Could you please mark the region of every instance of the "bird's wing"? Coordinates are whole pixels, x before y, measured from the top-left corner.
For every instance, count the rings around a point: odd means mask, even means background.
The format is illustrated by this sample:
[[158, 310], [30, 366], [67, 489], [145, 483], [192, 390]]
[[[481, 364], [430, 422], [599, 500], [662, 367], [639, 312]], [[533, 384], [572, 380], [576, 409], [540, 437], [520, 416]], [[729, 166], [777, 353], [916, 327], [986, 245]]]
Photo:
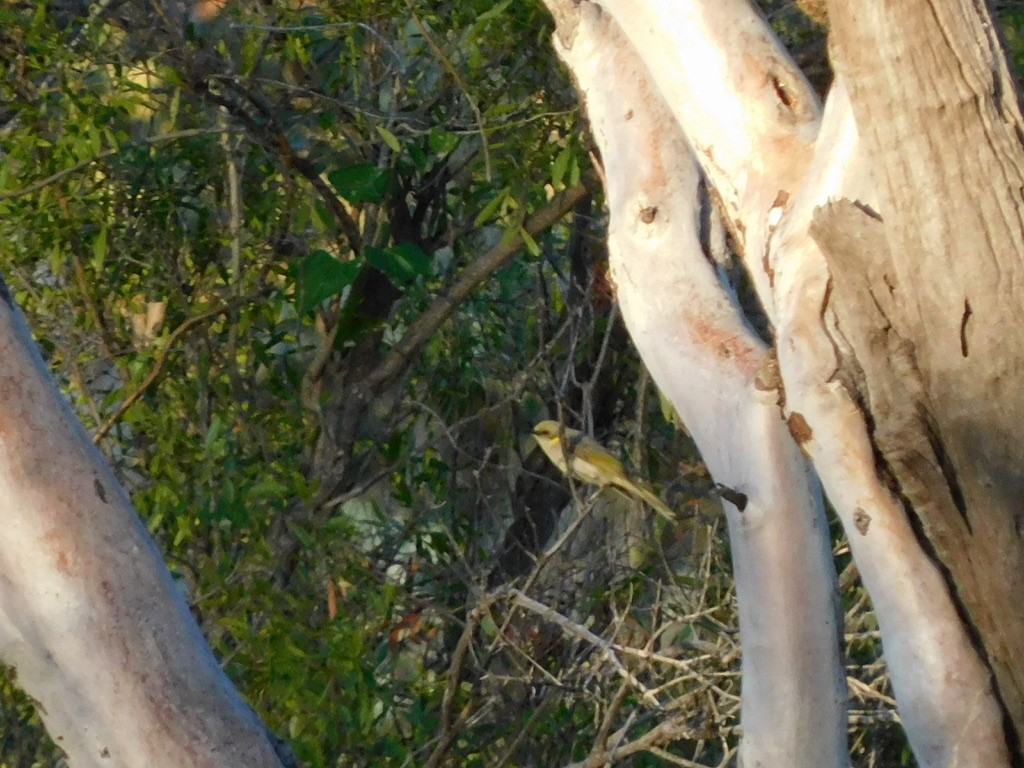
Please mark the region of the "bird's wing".
[[587, 483], [602, 486], [614, 483], [615, 478], [625, 476], [620, 462], [590, 438], [580, 433], [572, 435], [567, 434], [566, 445], [569, 454], [573, 474], [579, 479]]
[[615, 478], [624, 477], [624, 470], [619, 460], [594, 443], [590, 443], [585, 446], [585, 450], [576, 449], [574, 455], [577, 459], [581, 459], [594, 466], [604, 479], [605, 484], [612, 482]]

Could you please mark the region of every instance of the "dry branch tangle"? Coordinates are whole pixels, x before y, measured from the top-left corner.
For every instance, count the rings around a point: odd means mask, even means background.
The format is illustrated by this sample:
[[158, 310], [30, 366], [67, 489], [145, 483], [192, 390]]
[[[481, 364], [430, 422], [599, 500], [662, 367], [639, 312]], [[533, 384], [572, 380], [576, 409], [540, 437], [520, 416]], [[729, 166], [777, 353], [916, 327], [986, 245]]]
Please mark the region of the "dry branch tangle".
[[[791, 431], [811, 458], [849, 534], [861, 573], [874, 601], [903, 718], [921, 766], [998, 766], [1012, 763], [1007, 747], [1018, 752], [1020, 645], [1024, 635], [993, 627], [993, 608], [1019, 627], [1020, 545], [1011, 509], [1000, 509], [995, 480], [1005, 475], [1021, 445], [996, 432], [992, 449], [971, 454], [963, 423], [973, 403], [950, 391], [949, 380], [965, 388], [964, 374], [945, 370], [942, 354], [931, 354], [931, 370], [915, 363], [914, 344], [930, 349], [929, 295], [904, 308], [916, 284], [904, 282], [907, 299], [878, 298], [879, 262], [891, 257], [885, 242], [915, 249], [919, 264], [931, 264], [929, 291], [942, 295], [942, 260], [949, 257], [950, 232], [922, 218], [914, 203], [921, 191], [889, 173], [904, 145], [915, 145], [924, 167], [949, 180], [949, 163], [928, 156], [946, 102], [939, 99], [903, 125], [898, 97], [871, 108], [873, 89], [853, 83], [853, 109], [842, 84], [834, 89], [824, 123], [813, 93], [760, 18], [744, 1], [606, 0], [575, 5], [549, 1], [560, 28], [556, 42], [582, 88], [607, 169], [612, 266], [626, 320], [649, 369], [689, 424], [716, 480], [752, 499], [772, 484], [800, 486], [800, 472], [790, 459], [763, 466], [769, 475], [728, 477], [745, 462], [753, 468], [760, 452], [781, 460], [786, 450], [752, 428], [748, 363], [769, 358], [736, 327], [706, 264], [686, 259], [700, 247], [686, 225], [694, 219], [693, 179], [686, 145], [672, 138], [679, 125], [720, 202], [776, 331], [781, 403]], [[757, 647], [772, 634], [748, 615], [745, 631], [745, 762], [749, 765], [828, 765], [827, 758], [809, 759], [808, 734], [782, 728], [784, 744], [759, 731]], [[966, 77], [981, 108], [981, 123], [1017, 127], [1020, 115], [1002, 94], [1012, 92], [997, 48], [987, 44], [981, 53], [995, 57], [988, 68], [970, 63]], [[765, 542], [744, 541], [739, 524], [750, 520], [729, 510], [739, 595], [757, 586], [743, 567], [746, 557], [778, 567]], [[950, 485], [949, 461], [968, 472], [966, 526], [950, 526], [949, 499], [933, 498], [929, 484]], [[953, 322], [958, 354], [977, 338], [991, 340], [992, 326], [965, 328], [971, 311], [938, 302], [941, 324]], [[890, 47], [886, 67], [859, 59], [858, 78], [882, 70], [905, 89], [897, 68], [907, 50], [890, 34], [872, 43]], [[1003, 179], [1017, 179], [1020, 149], [997, 131], [990, 141]], [[1007, 401], [1006, 374], [1019, 371], [1023, 355], [991, 351], [996, 393]], [[1012, 183], [992, 203], [995, 221], [981, 227], [991, 239], [1001, 217], [1019, 220], [1020, 199], [1007, 201]], [[950, 1], [940, 23], [984, 12]], [[870, 142], [861, 142], [853, 114], [873, 114]], [[974, 244], [983, 263], [1006, 269], [980, 236]], [[730, 366], [706, 357], [715, 339], [719, 350], [733, 349]], [[975, 560], [950, 545], [955, 541], [992, 557]], [[885, 332], [911, 309], [905, 335]], [[876, 50], [851, 30], [851, 51]], [[859, 29], [852, 13], [840, 10], [837, 24]], [[838, 245], [861, 231], [860, 253]], [[959, 39], [952, 46], [961, 58], [978, 52]], [[1006, 243], [1007, 253], [1019, 253], [1020, 226]], [[871, 233], [878, 209], [887, 218], [887, 229]], [[662, 111], [655, 89], [666, 95], [675, 121]], [[988, 40], [981, 25], [967, 26], [975, 42]], [[951, 417], [935, 413], [932, 397], [953, 410]], [[902, 35], [936, 35], [907, 23]], [[823, 692], [827, 674], [804, 680]], [[815, 207], [846, 198], [813, 220]], [[926, 216], [947, 215], [936, 198]], [[887, 136], [889, 122], [902, 125], [903, 135]], [[990, 683], [992, 667], [998, 675], [1001, 698]], [[1011, 473], [1008, 498], [1020, 499]], [[739, 457], [737, 434], [749, 430]], [[965, 200], [968, 229], [977, 222]], [[881, 332], [888, 344], [868, 346]], [[1012, 291], [1021, 281], [995, 282]], [[781, 665], [775, 676], [795, 674]], [[1005, 413], [1020, 412], [1014, 400]]]

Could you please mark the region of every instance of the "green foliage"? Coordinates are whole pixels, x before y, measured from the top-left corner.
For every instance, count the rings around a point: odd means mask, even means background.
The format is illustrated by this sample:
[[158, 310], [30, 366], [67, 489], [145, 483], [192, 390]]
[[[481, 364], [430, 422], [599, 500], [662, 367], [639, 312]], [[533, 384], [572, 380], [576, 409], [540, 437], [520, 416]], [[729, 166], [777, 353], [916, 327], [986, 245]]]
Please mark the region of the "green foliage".
[[[219, 658], [256, 710], [309, 767], [422, 765], [439, 741], [444, 691], [452, 683], [457, 734], [448, 753], [449, 765], [525, 765], [532, 754], [555, 766], [586, 757], [604, 717], [634, 738], [667, 715], [633, 693], [611, 706], [622, 678], [587, 645], [502, 602], [483, 614], [461, 667], [453, 668], [460, 637], [503, 552], [503, 541], [533, 483], [550, 493], [563, 482], [537, 477], [524, 434], [543, 415], [590, 423], [690, 511], [695, 522], [678, 541], [644, 527], [645, 566], [629, 568], [601, 549], [580, 555], [561, 579], [536, 566], [565, 604], [555, 606], [607, 640], [702, 657], [704, 678], [676, 679], [675, 669], [637, 663], [635, 673], [692, 715], [693, 731], [678, 753], [713, 766], [736, 744], [735, 700], [738, 684], [731, 585], [720, 522], [697, 501], [667, 485], [696, 460], [643, 378], [612, 306], [601, 264], [599, 204], [532, 236], [523, 229], [528, 215], [580, 181], [591, 165], [574, 94], [550, 49], [551, 20], [537, 3], [365, 1], [309, 3], [229, 4], [218, 21], [194, 26], [187, 46], [137, 56], [114, 21], [70, 28], [49, 5], [0, 7], [0, 58], [12, 75], [0, 81], [4, 161], [0, 168], [0, 264], [61, 384], [131, 493]], [[391, 385], [366, 397], [344, 453], [325, 441], [345, 423], [346, 386], [381, 360], [481, 253], [520, 237], [523, 252], [464, 299]], [[0, 676], [0, 766], [54, 765], [56, 748], [46, 741], [30, 701], [7, 673]], [[859, 621], [849, 645], [855, 674], [884, 692], [876, 630], [851, 577], [846, 606]], [[769, 8], [781, 33], [800, 45], [814, 33], [788, 5]], [[184, 65], [199, 52], [221, 63], [224, 72], [198, 87]], [[892, 755], [902, 744], [889, 726], [872, 730]], [[1006, 10], [1008, 38], [1020, 56], [1016, 11]], [[648, 753], [633, 758], [633, 767], [663, 764]], [[556, 592], [578, 579], [586, 585], [575, 593]], [[863, 703], [869, 715], [886, 708], [875, 699]], [[860, 740], [865, 764], [874, 747]]]
[[1021, 73], [1024, 73], [1024, 8], [1019, 3], [1012, 0], [1004, 0], [993, 5], [997, 17], [1000, 22], [1000, 30], [1006, 43], [1006, 47], [1019, 84]]
[[[214, 650], [261, 716], [291, 743], [305, 765], [405, 765], [435, 738], [454, 617], [463, 609], [474, 577], [465, 571], [467, 552], [485, 569], [479, 486], [466, 472], [478, 458], [442, 438], [448, 422], [471, 418], [454, 433], [468, 446], [479, 432], [475, 414], [521, 371], [520, 332], [536, 309], [536, 264], [518, 264], [458, 310], [457, 318], [434, 337], [392, 409], [373, 403], [358, 431], [346, 503], [325, 505], [315, 457], [322, 429], [307, 395], [309, 368], [331, 327], [337, 327], [336, 355], [379, 338], [380, 352], [407, 330], [457, 273], [550, 196], [544, 189], [553, 157], [575, 152], [575, 168], [587, 162], [576, 132], [575, 96], [560, 79], [546, 40], [550, 24], [536, 5], [371, 3], [309, 9], [283, 3], [226, 9], [226, 18], [195, 30], [194, 44], [246, 79], [244, 86], [195, 89], [181, 65], [192, 49], [138, 59], [113, 23], [70, 27], [43, 6], [29, 15], [4, 7], [0, 54], [17, 75], [0, 83], [5, 161], [0, 170], [0, 264], [50, 362], [88, 429], [104, 429], [101, 443], [164, 552]], [[55, 748], [46, 742], [30, 702], [5, 675], [0, 692], [0, 765], [53, 765]], [[380, 309], [366, 291], [373, 272], [392, 285], [393, 305]], [[565, 238], [557, 231], [530, 238], [534, 258]], [[455, 750], [469, 764], [481, 761], [480, 745], [466, 741]], [[503, 458], [519, 447], [513, 428], [496, 445]], [[480, 219], [487, 200], [501, 201]], [[538, 351], [535, 334], [523, 348]]]
[[368, 263], [382, 272], [396, 285], [401, 285], [409, 282], [418, 277], [425, 277], [431, 273], [430, 257], [419, 246], [414, 243], [407, 242], [385, 249], [369, 246], [365, 248], [366, 259]]
[[[338, 194], [352, 203], [362, 203], [367, 202], [378, 203], [382, 201], [387, 190], [388, 184], [388, 175], [387, 171], [369, 164], [361, 164], [338, 169], [329, 173], [328, 177]], [[390, 147], [392, 142], [397, 145], [397, 139], [389, 131], [381, 137], [387, 136], [391, 141], [384, 141]], [[378, 125], [378, 134], [382, 130]]]
[[299, 311], [303, 315], [311, 311], [324, 300], [340, 294], [354, 283], [361, 266], [357, 260], [342, 261], [321, 250], [316, 250], [307, 255], [302, 263], [301, 272], [298, 283], [300, 294]]

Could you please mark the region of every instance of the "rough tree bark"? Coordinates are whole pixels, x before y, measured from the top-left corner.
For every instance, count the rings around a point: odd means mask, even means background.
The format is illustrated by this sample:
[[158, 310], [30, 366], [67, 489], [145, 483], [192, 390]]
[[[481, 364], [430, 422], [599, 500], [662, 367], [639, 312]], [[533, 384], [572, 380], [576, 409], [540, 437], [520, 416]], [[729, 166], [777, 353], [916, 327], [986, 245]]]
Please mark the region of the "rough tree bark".
[[[1019, 512], [1022, 442], [1016, 434], [1024, 393], [1014, 380], [1022, 364], [1021, 341], [1006, 332], [1020, 315], [1022, 122], [1006, 64], [986, 11], [979, 3], [944, 0], [913, 7], [890, 2], [828, 3], [836, 81], [822, 123], [814, 95], [756, 12], [743, 0], [615, 0], [564, 4], [550, 2], [560, 29], [555, 45], [570, 51], [587, 44], [579, 29], [604, 11], [619, 23], [628, 41], [606, 39], [599, 55], [610, 59], [626, 46], [642, 59], [710, 183], [775, 331], [775, 354], [762, 354], [758, 380], [772, 384], [790, 431], [813, 463], [844, 526], [877, 612], [901, 714], [921, 766], [1020, 765], [1023, 604], [1014, 598], [1024, 566]], [[644, 239], [695, 214], [650, 182], [659, 174], [685, 175], [684, 147], [651, 161], [676, 125], [657, 119], [640, 129], [603, 102], [646, 99], [605, 71], [602, 82], [588, 82], [583, 53], [566, 57], [580, 83], [607, 169], [612, 252], [620, 299], [646, 362], [697, 435], [708, 414], [679, 406], [694, 370], [667, 366], [668, 349], [685, 357], [708, 327], [693, 297], [708, 270], [678, 247], [675, 263], [654, 260]], [[757, 728], [745, 728], [745, 755], [776, 754], [763, 765], [817, 765], [797, 731], [784, 729], [789, 747], [750, 743], [768, 738]], [[715, 479], [746, 495], [752, 486], [726, 483], [729, 469], [714, 462], [735, 443], [735, 432], [721, 427], [700, 443]], [[800, 483], [791, 462], [771, 466], [779, 485]], [[743, 716], [748, 721], [769, 717], [746, 689]], [[735, 404], [734, 425], [744, 423], [742, 392], [725, 389], [723, 397]], [[738, 594], [753, 588], [737, 555]], [[764, 440], [748, 449], [784, 456], [781, 446]], [[666, 275], [679, 283], [667, 299], [662, 289]], [[647, 187], [634, 175], [649, 161]], [[746, 631], [745, 649], [762, 638]], [[710, 392], [729, 379], [720, 372]], [[754, 659], [745, 658], [745, 685]]]
[[[858, 160], [871, 168], [880, 216], [846, 210], [876, 248], [854, 251], [841, 245], [842, 222], [823, 217], [816, 235], [835, 274], [860, 276], [834, 298], [838, 318], [857, 318], [845, 333], [864, 375], [856, 391], [860, 401], [870, 403], [879, 467], [912, 524], [920, 542], [939, 566], [965, 627], [994, 676], [996, 694], [1004, 708], [1011, 746], [1019, 762], [1024, 716], [1024, 602], [1020, 597], [1024, 560], [1022, 499], [1024, 495], [1024, 447], [1019, 428], [1024, 416], [1024, 338], [1017, 332], [1024, 295], [1024, 146], [1024, 128], [1015, 88], [990, 17], [982, 3], [951, 1], [917, 6], [880, 2], [865, 4], [855, 15], [846, 3], [830, 3], [834, 66], [848, 84], [852, 111], [861, 137]], [[902, 351], [901, 367], [883, 364], [894, 345]]]

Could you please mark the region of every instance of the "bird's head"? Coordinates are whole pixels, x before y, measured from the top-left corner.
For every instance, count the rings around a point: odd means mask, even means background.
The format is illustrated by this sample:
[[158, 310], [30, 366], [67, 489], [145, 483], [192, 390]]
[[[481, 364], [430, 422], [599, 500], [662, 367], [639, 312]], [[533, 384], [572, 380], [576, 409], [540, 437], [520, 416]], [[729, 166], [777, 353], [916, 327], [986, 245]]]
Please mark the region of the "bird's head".
[[537, 424], [531, 433], [537, 438], [558, 442], [560, 436], [560, 426], [558, 422], [551, 420], [544, 420]]

